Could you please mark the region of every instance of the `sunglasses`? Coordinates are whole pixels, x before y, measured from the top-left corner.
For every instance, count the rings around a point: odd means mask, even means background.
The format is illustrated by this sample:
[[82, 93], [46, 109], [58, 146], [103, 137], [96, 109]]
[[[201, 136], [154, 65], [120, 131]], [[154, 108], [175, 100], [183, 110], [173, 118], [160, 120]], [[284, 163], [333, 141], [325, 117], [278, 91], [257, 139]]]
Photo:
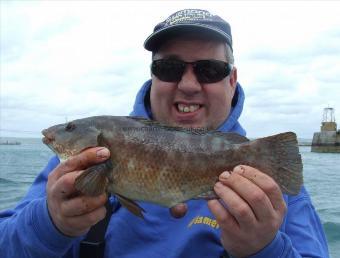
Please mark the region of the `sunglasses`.
[[160, 59], [158, 60], [154, 60], [151, 65], [151, 71], [156, 77], [162, 81], [167, 82], [179, 82], [183, 75], [188, 64], [192, 65], [195, 74], [198, 82], [203, 83], [214, 83], [220, 81], [229, 75], [233, 67], [231, 64], [218, 60], [200, 60], [193, 62], [186, 62], [181, 60], [173, 59]]

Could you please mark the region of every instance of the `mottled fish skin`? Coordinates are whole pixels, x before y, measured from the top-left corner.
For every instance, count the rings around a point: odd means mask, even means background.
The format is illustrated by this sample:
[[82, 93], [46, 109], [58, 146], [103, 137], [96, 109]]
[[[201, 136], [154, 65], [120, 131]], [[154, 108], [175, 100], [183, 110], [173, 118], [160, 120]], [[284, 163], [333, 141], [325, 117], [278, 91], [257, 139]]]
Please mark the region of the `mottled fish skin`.
[[98, 187], [93, 181], [85, 179], [91, 177], [83, 173], [83, 178], [78, 178], [75, 185], [87, 194], [108, 191], [128, 199], [152, 202], [164, 206], [169, 207], [212, 191], [214, 185], [220, 173], [226, 170], [231, 170], [237, 165], [242, 164], [252, 166], [271, 176], [279, 185], [284, 193], [297, 194], [302, 184], [302, 164], [295, 133], [290, 132], [284, 133], [251, 141], [244, 137], [233, 133], [207, 132], [200, 130], [192, 130], [165, 126], [152, 121], [134, 117], [96, 116], [77, 120], [69, 123], [53, 126], [43, 131], [45, 137], [43, 141], [60, 156], [65, 158], [76, 154], [89, 147], [104, 146], [110, 150], [112, 167], [100, 174], [108, 181], [105, 188], [94, 191], [86, 190]]

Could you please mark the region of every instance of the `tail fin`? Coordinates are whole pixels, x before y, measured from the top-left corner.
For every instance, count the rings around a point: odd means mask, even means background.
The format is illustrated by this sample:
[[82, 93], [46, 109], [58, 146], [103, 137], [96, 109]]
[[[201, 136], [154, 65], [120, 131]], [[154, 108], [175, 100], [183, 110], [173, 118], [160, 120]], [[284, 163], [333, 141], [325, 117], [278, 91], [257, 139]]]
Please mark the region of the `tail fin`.
[[287, 132], [263, 138], [250, 142], [251, 147], [256, 153], [256, 167], [269, 175], [278, 183], [284, 193], [295, 195], [298, 194], [303, 183], [303, 172], [302, 174], [303, 167], [300, 153], [299, 152], [298, 144], [296, 134], [292, 132]]
[[110, 160], [103, 163], [96, 165], [90, 167], [84, 171], [81, 175], [76, 178], [75, 183], [75, 188], [82, 193], [86, 195], [93, 196], [97, 196], [105, 192], [109, 181], [107, 176], [109, 171], [111, 171], [112, 167], [111, 161]]

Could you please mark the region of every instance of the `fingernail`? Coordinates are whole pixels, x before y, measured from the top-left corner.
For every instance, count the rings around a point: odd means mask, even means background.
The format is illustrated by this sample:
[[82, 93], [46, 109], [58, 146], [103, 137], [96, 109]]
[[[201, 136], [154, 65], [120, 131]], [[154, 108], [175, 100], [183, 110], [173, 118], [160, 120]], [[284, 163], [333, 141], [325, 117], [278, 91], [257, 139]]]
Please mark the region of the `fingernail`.
[[109, 153], [108, 149], [104, 148], [100, 148], [102, 149], [97, 150], [96, 155], [98, 158], [105, 158], [109, 157], [110, 153]]
[[214, 187], [218, 189], [221, 187], [222, 187], [222, 183], [220, 182], [216, 182]]
[[229, 175], [230, 177], [230, 172], [229, 171], [225, 171], [221, 174], [220, 175], [220, 179], [224, 180], [228, 179]]
[[242, 165], [240, 165], [236, 166], [233, 170], [233, 172], [239, 173], [242, 174], [244, 173], [245, 169]]

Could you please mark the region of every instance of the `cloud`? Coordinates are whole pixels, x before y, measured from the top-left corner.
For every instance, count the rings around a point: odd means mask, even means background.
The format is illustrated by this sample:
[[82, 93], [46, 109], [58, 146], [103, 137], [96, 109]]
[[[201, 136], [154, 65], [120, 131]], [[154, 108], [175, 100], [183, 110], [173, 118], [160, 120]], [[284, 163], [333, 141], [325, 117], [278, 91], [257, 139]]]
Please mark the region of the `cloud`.
[[[323, 109], [328, 106], [334, 107], [340, 113], [340, 90], [338, 86], [340, 82], [339, 76], [340, 72], [340, 31], [339, 26], [331, 27], [326, 26], [312, 35], [305, 35], [309, 40], [303, 40], [297, 45], [287, 41], [283, 44], [265, 46], [259, 45], [243, 52], [240, 58], [239, 73], [247, 95], [245, 110], [242, 119], [247, 128], [260, 128], [251, 131], [251, 135], [261, 136], [282, 130], [296, 130], [301, 138], [312, 138], [313, 132], [319, 130]], [[258, 126], [259, 123], [268, 126]]]
[[[188, 7], [188, 3], [175, 1], [111, 1], [67, 1], [25, 1], [1, 2], [1, 39], [0, 44], [1, 58], [0, 96], [1, 100], [0, 133], [8, 135], [40, 136], [41, 129], [54, 124], [81, 117], [102, 114], [127, 115], [131, 110], [135, 96], [140, 86], [149, 78], [150, 53], [144, 50], [142, 46], [144, 40], [151, 32], [154, 25], [176, 10]], [[208, 9], [228, 20], [232, 26], [236, 64], [239, 80], [246, 92], [246, 100], [241, 122], [247, 128], [249, 136], [262, 136], [285, 130], [294, 130], [302, 137], [311, 138], [313, 132], [319, 129], [323, 108], [329, 105], [336, 109], [336, 117], [340, 115], [339, 63], [340, 47], [340, 20], [337, 13], [340, 4], [335, 2], [319, 3], [282, 3], [259, 2], [251, 6], [249, 2], [199, 1], [190, 3], [190, 7]]]

